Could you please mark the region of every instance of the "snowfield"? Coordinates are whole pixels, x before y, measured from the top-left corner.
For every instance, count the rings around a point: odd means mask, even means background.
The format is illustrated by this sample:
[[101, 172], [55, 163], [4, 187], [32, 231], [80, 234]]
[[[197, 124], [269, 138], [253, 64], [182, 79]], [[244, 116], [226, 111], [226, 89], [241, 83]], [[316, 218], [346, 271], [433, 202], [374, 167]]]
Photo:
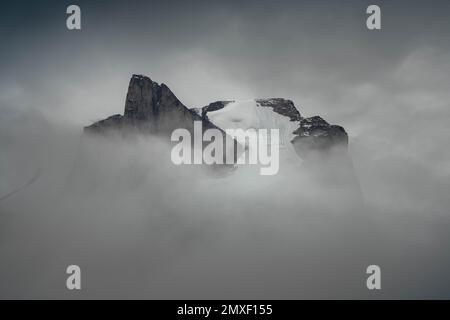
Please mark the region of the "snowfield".
[[[301, 161], [290, 141], [296, 136], [292, 133], [299, 127], [298, 121], [290, 121], [289, 117], [277, 113], [270, 107], [262, 106], [253, 99], [248, 100], [239, 100], [228, 103], [224, 108], [214, 111], [209, 111], [207, 115], [210, 121], [223, 130], [232, 129], [241, 129], [245, 130], [250, 129], [278, 129], [280, 138], [279, 142], [280, 156], [280, 163], [287, 162], [300, 163]], [[268, 143], [272, 146], [272, 141]]]

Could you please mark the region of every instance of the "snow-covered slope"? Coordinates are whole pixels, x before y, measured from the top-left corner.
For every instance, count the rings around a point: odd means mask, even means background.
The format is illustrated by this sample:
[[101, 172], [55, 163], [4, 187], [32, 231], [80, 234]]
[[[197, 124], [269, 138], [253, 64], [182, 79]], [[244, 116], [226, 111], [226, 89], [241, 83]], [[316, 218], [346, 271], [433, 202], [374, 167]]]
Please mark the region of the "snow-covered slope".
[[284, 146], [291, 143], [290, 142], [294, 137], [293, 132], [299, 127], [299, 123], [292, 121], [287, 117], [274, 112], [271, 108], [263, 107], [255, 100], [242, 100], [229, 103], [223, 108], [219, 110], [208, 112], [208, 117], [214, 124], [223, 129], [234, 129], [241, 128], [245, 130], [248, 129], [279, 129], [280, 133], [280, 144]]
[[[291, 142], [295, 136], [294, 131], [298, 129], [300, 125], [300, 115], [291, 102], [283, 99], [274, 99], [258, 100], [252, 99], [246, 100], [219, 102], [215, 104], [211, 109], [210, 106], [203, 108], [203, 112], [213, 124], [224, 130], [231, 129], [241, 129], [245, 130], [250, 129], [279, 129], [279, 139], [280, 161], [301, 161]], [[281, 102], [292, 104], [289, 111], [281, 113], [279, 107]], [[274, 141], [269, 141], [270, 146], [277, 143]]]

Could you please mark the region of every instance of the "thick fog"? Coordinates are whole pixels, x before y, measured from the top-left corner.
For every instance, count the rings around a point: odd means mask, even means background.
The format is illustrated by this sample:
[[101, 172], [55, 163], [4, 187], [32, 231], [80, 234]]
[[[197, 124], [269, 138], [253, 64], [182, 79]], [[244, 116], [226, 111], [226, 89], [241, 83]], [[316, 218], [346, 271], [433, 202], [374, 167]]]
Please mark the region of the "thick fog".
[[[275, 6], [275, 2], [208, 4], [195, 2], [188, 8], [179, 3], [141, 5], [141, 1], [132, 1], [125, 12], [120, 1], [103, 6], [80, 2], [85, 23], [79, 34], [65, 31], [65, 5], [49, 1], [38, 4], [13, 4], [1, 22], [1, 37], [12, 41], [1, 51], [0, 102], [0, 298], [444, 298], [450, 297], [449, 213], [450, 167], [449, 91], [450, 77], [448, 3], [438, 1], [432, 6], [416, 1], [386, 3], [383, 8], [383, 31], [374, 34], [365, 29], [364, 0], [348, 6], [325, 1], [315, 6], [298, 1]], [[158, 82], [165, 82], [184, 104], [194, 108], [219, 99], [281, 97], [294, 100], [302, 116], [320, 115], [326, 120], [343, 126], [349, 134], [349, 154], [353, 170], [333, 156], [310, 164], [281, 164], [278, 175], [263, 178], [252, 168], [243, 167], [227, 177], [216, 177], [207, 170], [193, 166], [177, 167], [170, 162], [170, 146], [153, 137], [90, 139], [82, 134], [82, 127], [114, 113], [122, 113], [130, 74], [142, 72]], [[82, 291], [66, 290], [66, 266], [74, 264], [82, 267]], [[382, 290], [370, 292], [366, 287], [366, 266], [373, 264], [381, 266]]]
[[[278, 175], [260, 177], [258, 169], [242, 167], [226, 177], [218, 177], [196, 166], [177, 166], [170, 164], [170, 146], [154, 138], [123, 139], [117, 136], [109, 138], [91, 138], [81, 135], [79, 128], [57, 126], [34, 114], [31, 119], [24, 116], [16, 119], [17, 129], [2, 134], [2, 168], [4, 191], [19, 188], [38, 173], [37, 181], [1, 200], [1, 297], [8, 298], [297, 298], [448, 297], [448, 219], [446, 213], [448, 183], [444, 174], [440, 177], [428, 168], [378, 149], [375, 143], [360, 149], [356, 143], [351, 152], [363, 187], [365, 203], [361, 203], [360, 192], [339, 173], [350, 174], [332, 158], [314, 165], [282, 163]], [[365, 268], [372, 263], [382, 267], [382, 290], [378, 293], [369, 292], [365, 286]], [[75, 293], [65, 289], [65, 268], [71, 264], [80, 265], [82, 272], [82, 291]]]

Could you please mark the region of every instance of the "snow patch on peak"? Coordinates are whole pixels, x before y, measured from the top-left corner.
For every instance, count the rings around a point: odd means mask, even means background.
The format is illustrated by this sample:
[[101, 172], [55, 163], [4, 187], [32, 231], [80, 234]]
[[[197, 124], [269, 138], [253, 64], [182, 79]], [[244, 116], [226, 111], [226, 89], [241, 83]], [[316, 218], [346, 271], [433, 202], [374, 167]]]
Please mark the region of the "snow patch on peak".
[[247, 100], [239, 100], [231, 102], [221, 109], [215, 111], [211, 111], [207, 113], [209, 120], [219, 127], [224, 130], [229, 129], [280, 129], [280, 145], [287, 145], [294, 137], [293, 132], [298, 128], [299, 124], [290, 120], [290, 118], [277, 113], [270, 108], [261, 107], [260, 103], [253, 99]]
[[245, 130], [252, 129], [278, 129], [280, 138], [279, 144], [280, 150], [280, 158], [289, 158], [298, 161], [298, 157], [291, 142], [295, 136], [294, 132], [299, 126], [298, 121], [291, 121], [290, 117], [282, 115], [276, 112], [271, 108], [261, 106], [258, 100], [252, 99], [247, 100], [238, 100], [229, 102], [221, 109], [207, 112], [208, 119], [214, 124], [223, 130], [232, 129], [241, 129]]

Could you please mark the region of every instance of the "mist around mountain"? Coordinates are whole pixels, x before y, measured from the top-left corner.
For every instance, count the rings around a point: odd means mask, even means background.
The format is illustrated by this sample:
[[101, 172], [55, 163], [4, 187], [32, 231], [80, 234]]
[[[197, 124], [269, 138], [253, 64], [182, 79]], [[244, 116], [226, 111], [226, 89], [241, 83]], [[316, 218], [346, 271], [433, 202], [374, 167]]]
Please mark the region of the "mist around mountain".
[[[213, 176], [206, 166], [175, 166], [169, 159], [171, 147], [165, 135], [149, 133], [143, 122], [125, 134], [121, 126], [107, 129], [108, 133], [85, 134], [79, 127], [51, 120], [39, 114], [24, 113], [11, 121], [15, 126], [2, 126], [3, 191], [26, 187], [1, 201], [1, 254], [0, 277], [2, 298], [161, 298], [196, 299], [227, 298], [238, 299], [303, 298], [444, 297], [448, 292], [444, 275], [449, 263], [445, 258], [446, 223], [437, 224], [421, 215], [428, 206], [421, 198], [408, 197], [408, 193], [384, 193], [389, 185], [368, 167], [358, 171], [353, 166], [353, 157], [360, 161], [369, 154], [356, 151], [345, 148], [337, 151], [313, 152], [303, 158], [296, 152], [286, 152], [278, 175], [261, 177], [254, 166], [240, 166], [229, 175]], [[253, 121], [265, 119], [263, 126], [274, 125], [285, 129], [286, 138], [291, 129], [306, 131], [316, 125], [318, 130], [329, 127], [317, 118], [304, 122], [285, 99], [274, 104], [284, 115], [274, 111], [272, 100], [251, 99], [215, 104], [215, 111], [183, 110], [189, 121], [193, 118], [202, 119], [220, 128], [225, 123], [256, 125]], [[80, 265], [83, 277], [83, 289], [74, 295], [65, 288], [65, 268], [71, 264]], [[366, 267], [375, 263], [382, 267], [382, 291], [375, 294], [366, 289]], [[360, 173], [372, 185], [371, 193], [365, 193], [353, 183], [353, 173], [359, 179]], [[401, 170], [406, 164], [390, 162], [384, 170]], [[387, 152], [379, 149], [370, 149], [372, 157]], [[443, 222], [437, 210], [428, 216]], [[411, 188], [410, 182], [399, 180], [400, 186]], [[444, 195], [436, 191], [433, 196], [438, 201]], [[139, 109], [129, 107], [128, 112], [140, 114]], [[290, 137], [282, 142], [290, 147]], [[233, 108], [246, 108], [242, 114]]]

